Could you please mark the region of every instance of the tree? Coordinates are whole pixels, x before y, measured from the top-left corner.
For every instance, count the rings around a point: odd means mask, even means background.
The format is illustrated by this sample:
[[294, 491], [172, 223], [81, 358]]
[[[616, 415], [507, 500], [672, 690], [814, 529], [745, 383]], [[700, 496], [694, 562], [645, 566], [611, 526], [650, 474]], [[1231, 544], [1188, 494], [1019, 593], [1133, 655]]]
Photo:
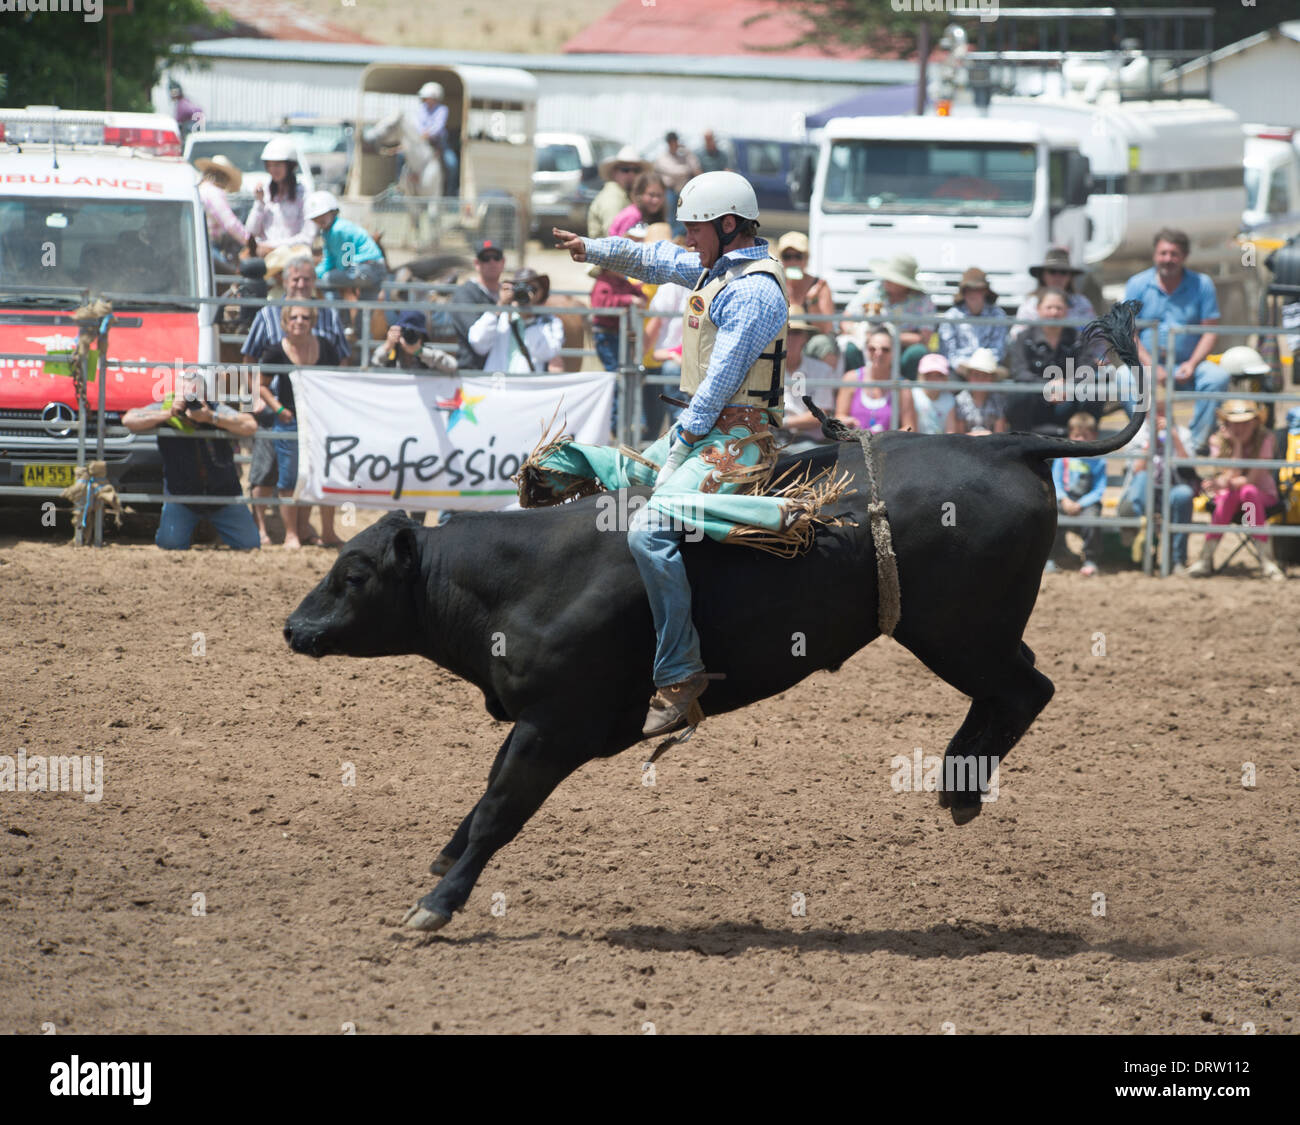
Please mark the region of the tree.
[[[931, 43], [936, 43], [945, 25], [959, 20], [967, 27], [973, 44], [979, 28], [989, 33], [990, 48], [997, 44], [997, 20], [983, 23], [977, 18], [978, 0], [964, 0], [969, 16], [957, 17], [947, 11], [945, 0], [768, 0], [799, 12], [809, 22], [809, 30], [789, 46], [843, 46], [914, 58], [922, 24], [929, 25]], [[1212, 42], [1216, 49], [1272, 27], [1288, 16], [1279, 0], [1262, 0], [1258, 3], [1216, 5]], [[1086, 26], [1071, 27], [1071, 49], [1103, 49], [1111, 44], [1115, 20], [1088, 20]], [[1142, 8], [1170, 8], [1208, 5], [1179, 0], [1140, 0]], [[1056, 21], [1045, 14], [1043, 30], [1048, 51], [1055, 47]], [[1063, 4], [1046, 0], [1014, 0], [1017, 8], [1056, 8]], [[1037, 42], [1030, 42], [1023, 21], [1019, 21], [1020, 49], [1039, 49]], [[1139, 21], [1129, 21], [1125, 34], [1141, 35]], [[1195, 46], [1200, 29], [1198, 20], [1186, 42]], [[1106, 5], [1124, 10], [1123, 2]]]
[[178, 61], [171, 48], [181, 47], [179, 58], [184, 59], [197, 31], [221, 28], [229, 19], [212, 13], [198, 0], [120, 0], [115, 8], [103, 0], [98, 21], [85, 19], [94, 12], [12, 11], [0, 16], [0, 58], [5, 72], [0, 79], [7, 81], [7, 105], [51, 104], [67, 109], [104, 109], [106, 93], [106, 60], [111, 33], [112, 72], [112, 108], [120, 110], [151, 110], [150, 92], [158, 80], [164, 65]]

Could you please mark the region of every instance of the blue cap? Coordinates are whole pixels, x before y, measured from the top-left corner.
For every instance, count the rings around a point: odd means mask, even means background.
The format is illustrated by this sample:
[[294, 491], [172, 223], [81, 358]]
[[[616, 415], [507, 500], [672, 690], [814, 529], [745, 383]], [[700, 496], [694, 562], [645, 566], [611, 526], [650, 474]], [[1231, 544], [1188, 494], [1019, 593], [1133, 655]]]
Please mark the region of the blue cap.
[[400, 328], [410, 328], [426, 336], [430, 335], [426, 314], [415, 310], [408, 309], [403, 311], [399, 314], [395, 323]]

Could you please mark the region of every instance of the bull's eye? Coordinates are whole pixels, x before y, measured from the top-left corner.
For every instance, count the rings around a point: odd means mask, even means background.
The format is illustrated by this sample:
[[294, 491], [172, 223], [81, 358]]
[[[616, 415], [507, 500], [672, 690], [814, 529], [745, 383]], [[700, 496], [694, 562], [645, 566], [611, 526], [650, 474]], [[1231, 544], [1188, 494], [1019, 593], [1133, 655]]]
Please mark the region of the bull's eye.
[[355, 574], [349, 574], [346, 578], [346, 582], [349, 587], [358, 588], [362, 587], [366, 581], [366, 576], [362, 574]]

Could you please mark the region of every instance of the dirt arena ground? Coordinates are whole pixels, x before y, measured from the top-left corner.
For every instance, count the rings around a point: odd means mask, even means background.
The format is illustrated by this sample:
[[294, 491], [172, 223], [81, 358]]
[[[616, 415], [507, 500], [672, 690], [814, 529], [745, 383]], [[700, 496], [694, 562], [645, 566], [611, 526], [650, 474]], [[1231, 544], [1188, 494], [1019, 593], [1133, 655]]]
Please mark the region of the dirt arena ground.
[[[0, 793], [0, 1031], [119, 1032], [508, 1032], [916, 1032], [1114, 1032], [1295, 1033], [1300, 992], [1300, 858], [1297, 840], [1300, 726], [1295, 655], [1298, 581], [1280, 590], [1242, 570], [1205, 582], [1064, 573], [1047, 579], [1027, 636], [1058, 695], [1002, 769], [999, 796], [972, 825], [956, 829], [930, 793], [894, 793], [892, 757], [941, 753], [966, 704], [893, 641], [877, 641], [836, 674], [818, 673], [787, 695], [707, 723], [692, 742], [669, 752], [646, 787], [636, 752], [589, 766], [567, 782], [484, 874], [464, 913], [432, 939], [399, 929], [405, 908], [433, 885], [426, 868], [479, 793], [505, 728], [487, 717], [476, 691], [418, 658], [314, 662], [290, 656], [279, 633], [285, 617], [333, 560], [326, 550], [162, 554], [140, 536], [93, 553], [19, 520], [0, 520], [0, 755], [99, 754], [104, 765], [102, 801], [74, 793]], [[1254, 763], [1255, 788], [1242, 787], [1243, 763]]]

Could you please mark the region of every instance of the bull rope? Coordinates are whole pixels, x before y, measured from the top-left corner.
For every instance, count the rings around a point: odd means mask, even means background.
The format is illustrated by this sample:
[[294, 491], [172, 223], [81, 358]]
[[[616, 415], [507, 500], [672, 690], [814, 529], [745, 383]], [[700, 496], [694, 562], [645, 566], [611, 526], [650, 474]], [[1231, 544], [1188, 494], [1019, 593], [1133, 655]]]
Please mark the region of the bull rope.
[[856, 436], [862, 448], [868, 487], [868, 512], [870, 519], [870, 528], [876, 554], [878, 585], [878, 626], [882, 635], [892, 636], [901, 615], [901, 594], [897, 562], [886, 506], [880, 494], [872, 435], [869, 431], [859, 431]]

